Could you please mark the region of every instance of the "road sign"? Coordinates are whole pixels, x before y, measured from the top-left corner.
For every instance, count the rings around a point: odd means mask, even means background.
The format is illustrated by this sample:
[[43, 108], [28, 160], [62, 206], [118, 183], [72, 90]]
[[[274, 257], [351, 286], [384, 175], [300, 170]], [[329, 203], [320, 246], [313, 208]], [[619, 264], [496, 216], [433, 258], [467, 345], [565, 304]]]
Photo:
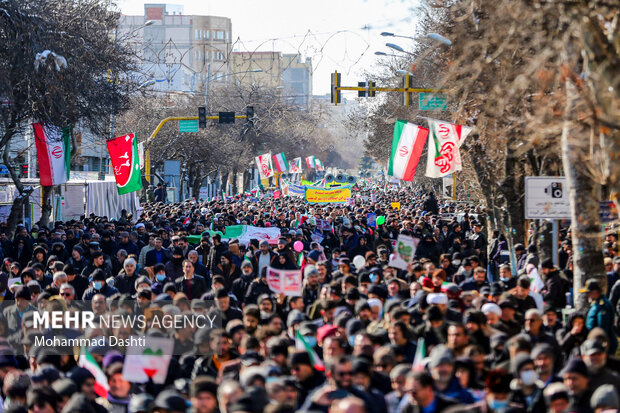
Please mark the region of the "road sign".
[[9, 172], [8, 168], [4, 165], [0, 165], [0, 174], [7, 174], [8, 176]]
[[419, 110], [447, 110], [447, 96], [443, 94], [439, 93], [419, 93]]
[[570, 204], [568, 196], [568, 190], [565, 177], [525, 177], [525, 219], [570, 219]]
[[197, 120], [179, 120], [179, 132], [198, 132], [199, 130], [199, 121]]

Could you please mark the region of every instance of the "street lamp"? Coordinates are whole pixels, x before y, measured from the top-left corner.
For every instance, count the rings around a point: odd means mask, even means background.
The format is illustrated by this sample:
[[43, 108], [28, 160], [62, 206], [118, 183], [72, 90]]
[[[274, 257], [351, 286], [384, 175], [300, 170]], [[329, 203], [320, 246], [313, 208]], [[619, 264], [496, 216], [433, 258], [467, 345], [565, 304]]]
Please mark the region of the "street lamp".
[[396, 74], [401, 75], [407, 75], [407, 74], [411, 76], [412, 76], [414, 75], [410, 72], [405, 70], [398, 70], [397, 69]]
[[[449, 46], [453, 45], [451, 41], [445, 37], [437, 33], [429, 33], [425, 36], [439, 43], [444, 44]], [[382, 31], [381, 36], [388, 37], [397, 37], [409, 39], [413, 40], [417, 40], [414, 38], [409, 36], [405, 36], [396, 34], [389, 32], [383, 32]]]
[[152, 79], [147, 81], [146, 81], [141, 84], [137, 87], [137, 90], [140, 90], [148, 87], [151, 86], [156, 83], [156, 80]]
[[408, 36], [399, 35], [389, 32], [383, 32], [382, 31], [381, 36], [390, 37], [396, 37], [405, 38], [413, 40], [417, 40], [415, 38]]
[[396, 57], [400, 57], [400, 56], [393, 54], [389, 54], [384, 52], [378, 51], [377, 50], [374, 54], [378, 56], [385, 56]]

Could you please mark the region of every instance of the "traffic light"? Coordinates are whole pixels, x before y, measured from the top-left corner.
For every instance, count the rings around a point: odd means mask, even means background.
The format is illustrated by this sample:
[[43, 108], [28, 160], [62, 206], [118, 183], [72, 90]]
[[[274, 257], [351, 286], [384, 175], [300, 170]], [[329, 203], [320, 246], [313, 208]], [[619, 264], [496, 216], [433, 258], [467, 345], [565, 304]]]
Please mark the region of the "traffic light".
[[199, 128], [206, 128], [206, 107], [200, 107], [198, 108]]
[[364, 91], [358, 91], [358, 97], [375, 97], [375, 82], [369, 81], [365, 81], [367, 82], [358, 82], [358, 87], [363, 87], [367, 89]]
[[[359, 90], [358, 93], [358, 97], [366, 97], [367, 95], [365, 90]], [[367, 86], [367, 82], [358, 82], [358, 87], [362, 87], [366, 88]]]
[[[413, 87], [413, 80], [412, 75], [408, 72], [402, 76], [402, 87], [406, 89], [414, 88]], [[413, 93], [411, 92], [403, 92], [403, 95], [402, 102], [404, 106], [410, 106], [413, 101]]]
[[27, 164], [23, 164], [22, 167], [22, 176], [27, 178], [29, 170], [29, 165]]
[[340, 87], [341, 80], [341, 76], [336, 70], [335, 72], [331, 74], [331, 103], [335, 104], [336, 105], [341, 102], [341, 91], [335, 89]]
[[247, 106], [246, 109], [246, 117], [247, 121], [253, 121], [254, 117], [254, 107], [252, 106]]
[[220, 124], [227, 124], [234, 123], [235, 121], [235, 112], [219, 112], [219, 114], [218, 119]]

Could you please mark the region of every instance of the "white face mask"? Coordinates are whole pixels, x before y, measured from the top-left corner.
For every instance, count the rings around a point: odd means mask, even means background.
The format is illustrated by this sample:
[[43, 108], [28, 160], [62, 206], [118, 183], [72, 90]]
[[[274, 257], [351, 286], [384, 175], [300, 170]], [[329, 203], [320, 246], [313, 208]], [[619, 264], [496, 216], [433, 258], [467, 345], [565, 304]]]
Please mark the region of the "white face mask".
[[532, 370], [526, 370], [528, 371], [523, 371], [520, 373], [520, 377], [521, 381], [524, 386], [530, 386], [534, 384], [536, 382], [537, 376], [536, 372]]

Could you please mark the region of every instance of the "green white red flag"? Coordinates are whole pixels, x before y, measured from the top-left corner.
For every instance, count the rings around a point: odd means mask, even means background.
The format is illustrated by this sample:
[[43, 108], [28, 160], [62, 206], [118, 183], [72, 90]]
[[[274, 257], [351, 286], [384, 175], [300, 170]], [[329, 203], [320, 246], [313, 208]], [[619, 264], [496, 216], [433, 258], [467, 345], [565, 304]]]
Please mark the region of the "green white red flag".
[[315, 168], [316, 166], [315, 160], [315, 156], [310, 156], [306, 157], [306, 163], [308, 168]]
[[325, 371], [325, 367], [322, 361], [313, 348], [306, 340], [304, 336], [296, 329], [295, 336], [295, 348], [298, 350], [304, 350], [309, 354], [311, 362], [315, 370], [320, 371]]
[[302, 161], [301, 157], [298, 157], [289, 162], [289, 172], [292, 173], [302, 173]]
[[95, 384], [94, 389], [97, 395], [103, 398], [107, 398], [108, 394], [109, 388], [107, 377], [101, 369], [91, 354], [86, 347], [81, 347], [80, 356], [79, 355], [78, 365], [88, 370], [95, 378]]
[[412, 181], [428, 135], [428, 129], [419, 126], [402, 120], [397, 120], [394, 128], [391, 154], [388, 166], [388, 175], [406, 181]]
[[417, 342], [417, 346], [412, 367], [412, 371], [423, 371], [425, 366], [423, 362], [426, 356], [426, 345], [424, 337], [420, 337]]
[[461, 158], [459, 148], [473, 128], [468, 127], [427, 118], [429, 123], [430, 135], [428, 148], [426, 176], [433, 178], [439, 178], [453, 173], [462, 169], [461, 162]]
[[320, 172], [324, 171], [324, 165], [323, 165], [321, 160], [317, 158], [315, 158], [315, 165], [318, 172]]
[[274, 172], [272, 162], [272, 157], [270, 152], [266, 154], [260, 155], [255, 158], [260, 175], [261, 179], [266, 179], [274, 176]]
[[126, 135], [121, 136], [108, 140], [107, 143], [119, 195], [137, 191], [142, 189], [142, 182], [139, 159], [139, 155], [137, 141], [135, 134], [131, 133]]
[[274, 165], [278, 173], [281, 173], [287, 170], [288, 170], [288, 164], [284, 153], [278, 153], [273, 156]]
[[33, 123], [33, 127], [37, 152], [37, 159], [39, 166], [40, 181], [42, 186], [50, 186], [62, 184], [69, 180], [70, 166], [70, 145], [71, 127], [61, 128], [51, 125], [40, 123]]

